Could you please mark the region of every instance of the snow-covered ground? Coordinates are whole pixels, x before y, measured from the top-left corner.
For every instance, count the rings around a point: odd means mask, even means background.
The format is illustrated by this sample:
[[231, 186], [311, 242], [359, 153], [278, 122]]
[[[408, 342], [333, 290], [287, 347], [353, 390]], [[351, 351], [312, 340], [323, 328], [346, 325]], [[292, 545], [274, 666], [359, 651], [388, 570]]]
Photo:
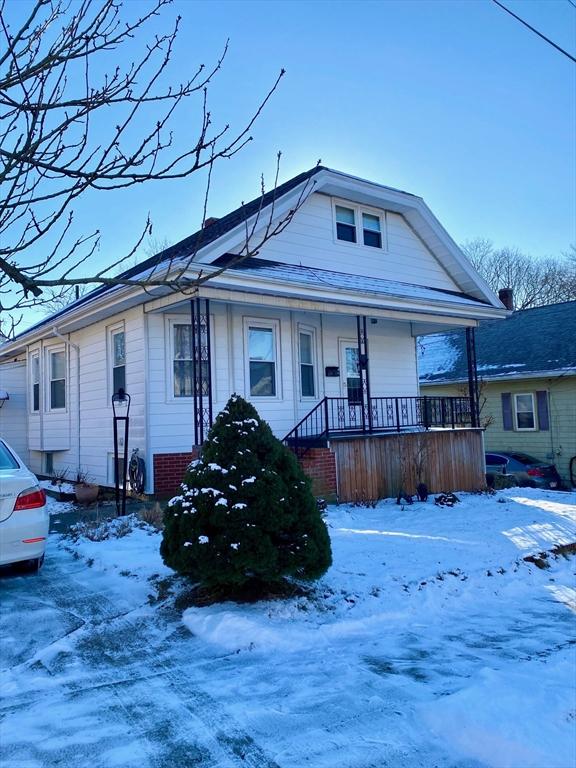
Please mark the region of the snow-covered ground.
[[430, 501], [400, 508], [390, 499], [370, 508], [344, 505], [327, 510], [335, 564], [308, 596], [249, 605], [228, 604], [177, 610], [173, 596], [184, 588], [158, 558], [159, 534], [139, 527], [124, 536], [99, 542], [52, 538], [46, 564], [39, 576], [1, 578], [0, 657], [2, 696], [0, 707], [0, 763], [3, 768], [62, 765], [207, 767], [300, 768], [570, 768], [576, 767], [576, 648], [574, 637], [576, 602], [575, 557], [548, 557], [549, 568], [541, 569], [523, 558], [576, 541], [576, 494], [513, 488], [490, 497], [465, 494], [454, 508], [437, 507]]

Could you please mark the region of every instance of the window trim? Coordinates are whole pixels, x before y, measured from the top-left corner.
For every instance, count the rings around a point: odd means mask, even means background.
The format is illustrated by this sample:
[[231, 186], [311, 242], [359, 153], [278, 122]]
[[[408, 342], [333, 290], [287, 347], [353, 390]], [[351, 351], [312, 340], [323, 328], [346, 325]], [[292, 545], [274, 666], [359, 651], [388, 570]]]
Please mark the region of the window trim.
[[[280, 320], [272, 318], [256, 317], [243, 317], [244, 361], [244, 378], [246, 399], [251, 400], [254, 398], [258, 403], [269, 402], [277, 402], [283, 400], [283, 391], [280, 330]], [[276, 395], [251, 395], [250, 378], [249, 337], [249, 328], [260, 328], [274, 331], [273, 332]]]
[[[318, 361], [316, 341], [316, 329], [312, 326], [298, 323], [296, 329], [297, 333], [296, 344], [297, 375], [298, 379], [298, 390], [301, 401], [309, 402], [318, 400], [319, 385], [317, 372], [318, 368], [317, 359]], [[314, 395], [304, 395], [302, 391], [302, 380], [301, 365], [311, 365], [313, 374]], [[301, 358], [300, 334], [308, 334], [311, 338], [311, 352], [312, 364], [302, 363]]]
[[[167, 403], [177, 403], [190, 404], [193, 400], [193, 394], [189, 396], [176, 396], [174, 393], [174, 325], [191, 325], [190, 315], [185, 315], [165, 314], [165, 348], [166, 352], [165, 367], [165, 374], [166, 388], [165, 397]], [[213, 347], [210, 357], [210, 370], [212, 394], [212, 401], [216, 400], [215, 356]], [[213, 345], [214, 339], [214, 316], [211, 312], [209, 316], [210, 328], [210, 335]]]
[[127, 392], [127, 366], [126, 343], [126, 331], [124, 322], [120, 322], [107, 328], [107, 349], [108, 373], [107, 377], [108, 381], [108, 404], [111, 408], [111, 397], [115, 394], [114, 387], [114, 368], [119, 366], [114, 366], [114, 343], [113, 338], [117, 333], [124, 333], [124, 348], [125, 352], [124, 369], [124, 388]]
[[[518, 393], [513, 393], [513, 410], [514, 424], [516, 431], [538, 431], [538, 426], [536, 404], [536, 399], [533, 392], [522, 392]], [[519, 397], [530, 397], [532, 403], [533, 427], [520, 427], [518, 423], [518, 411], [517, 402]]]
[[[42, 408], [41, 363], [40, 351], [36, 350], [30, 354], [29, 358], [30, 362], [30, 413], [35, 414], [40, 413]], [[38, 407], [34, 409], [34, 387], [38, 386]], [[38, 379], [37, 383], [34, 380], [34, 369], [35, 363], [37, 365]]]
[[[45, 392], [46, 398], [46, 405], [45, 412], [50, 413], [66, 413], [68, 408], [68, 382], [69, 378], [68, 371], [68, 358], [66, 345], [64, 344], [46, 348], [46, 361], [47, 371]], [[63, 407], [52, 407], [52, 381], [64, 381], [64, 399], [65, 403]], [[63, 379], [52, 379], [52, 355], [59, 353], [63, 353], [65, 370]]]
[[[387, 215], [387, 211], [357, 204], [351, 201], [344, 200], [337, 198], [332, 198], [332, 209], [333, 239], [336, 244], [354, 247], [358, 247], [376, 252], [388, 253]], [[343, 240], [338, 238], [337, 227], [336, 206], [347, 208], [354, 211], [356, 234], [356, 241], [354, 242]], [[363, 218], [362, 214], [378, 217], [380, 224], [381, 247], [367, 245], [364, 242], [364, 233]]]

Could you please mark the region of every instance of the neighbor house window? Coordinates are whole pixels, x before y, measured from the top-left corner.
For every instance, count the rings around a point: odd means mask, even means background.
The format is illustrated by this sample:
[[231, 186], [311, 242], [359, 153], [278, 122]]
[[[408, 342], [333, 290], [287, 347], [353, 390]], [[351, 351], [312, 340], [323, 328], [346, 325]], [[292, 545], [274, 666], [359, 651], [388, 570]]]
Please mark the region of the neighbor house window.
[[363, 239], [364, 245], [380, 248], [382, 247], [382, 242], [380, 217], [376, 215], [366, 213], [362, 213]]
[[277, 357], [276, 331], [275, 326], [258, 326], [249, 324], [248, 329], [248, 344], [249, 384], [250, 395], [256, 397], [277, 397], [277, 376], [276, 371]]
[[536, 427], [535, 418], [534, 399], [533, 394], [529, 393], [530, 394], [515, 394], [514, 397], [515, 408], [516, 424], [518, 430], [534, 430]]
[[356, 242], [356, 232], [355, 211], [352, 209], [337, 205], [336, 206], [336, 223], [337, 239], [349, 242]]
[[299, 333], [299, 357], [300, 375], [301, 397], [315, 397], [315, 391], [314, 358], [314, 342], [313, 332], [302, 330]]
[[53, 351], [49, 352], [50, 397], [50, 410], [66, 408], [66, 352], [62, 350], [60, 351]]
[[31, 357], [31, 374], [32, 406], [32, 411], [37, 413], [40, 409], [40, 358], [38, 354], [36, 354]]
[[111, 367], [112, 371], [112, 388], [113, 394], [117, 394], [121, 389], [126, 390], [126, 364], [125, 341], [125, 333], [123, 329], [121, 330], [111, 330], [110, 335]]

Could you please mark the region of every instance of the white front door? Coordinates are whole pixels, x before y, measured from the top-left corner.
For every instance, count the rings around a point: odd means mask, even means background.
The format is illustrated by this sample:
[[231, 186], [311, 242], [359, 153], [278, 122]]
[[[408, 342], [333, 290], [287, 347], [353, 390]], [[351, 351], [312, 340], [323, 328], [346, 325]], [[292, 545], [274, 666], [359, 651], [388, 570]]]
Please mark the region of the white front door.
[[340, 340], [340, 368], [341, 394], [348, 399], [351, 404], [355, 404], [361, 402], [362, 398], [362, 387], [359, 364], [359, 352], [357, 342], [349, 340]]

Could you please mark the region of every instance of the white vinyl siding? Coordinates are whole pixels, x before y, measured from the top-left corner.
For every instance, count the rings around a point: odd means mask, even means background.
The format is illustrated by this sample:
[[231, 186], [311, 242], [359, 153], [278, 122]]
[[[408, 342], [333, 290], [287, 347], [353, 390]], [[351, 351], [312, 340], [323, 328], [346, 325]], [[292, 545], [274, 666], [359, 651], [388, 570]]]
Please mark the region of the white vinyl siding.
[[[365, 246], [361, 243], [347, 243], [336, 239], [335, 225], [334, 202], [328, 195], [313, 193], [296, 213], [289, 226], [261, 247], [258, 258], [296, 265], [304, 264], [309, 267], [392, 280], [418, 285], [458, 291], [458, 286], [416, 234], [401, 214], [388, 211], [374, 211], [380, 214], [386, 223], [382, 250]], [[342, 206], [352, 208], [349, 204], [342, 200]], [[367, 208], [366, 212], [371, 213], [375, 210]]]

